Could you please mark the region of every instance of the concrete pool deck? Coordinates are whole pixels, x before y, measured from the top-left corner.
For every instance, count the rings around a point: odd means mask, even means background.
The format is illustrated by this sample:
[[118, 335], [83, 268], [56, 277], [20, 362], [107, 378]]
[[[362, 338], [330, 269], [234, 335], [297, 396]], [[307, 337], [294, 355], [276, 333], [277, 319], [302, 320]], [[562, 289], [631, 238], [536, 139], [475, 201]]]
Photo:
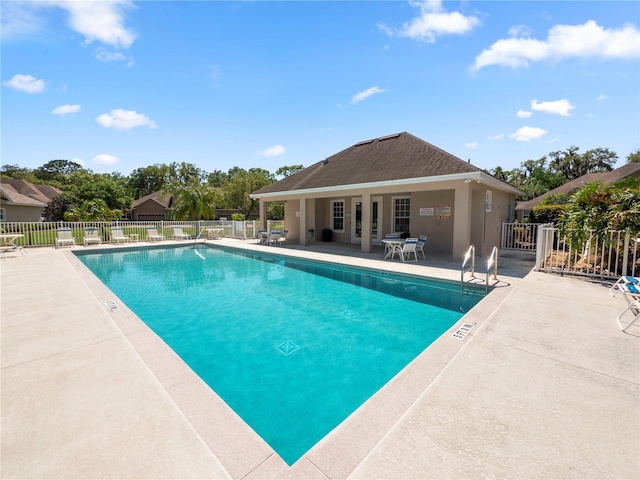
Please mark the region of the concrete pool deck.
[[[529, 272], [531, 266], [505, 254], [494, 291], [351, 416], [290, 467], [230, 410], [191, 370], [66, 249], [30, 249], [27, 256], [0, 261], [1, 311], [1, 478], [257, 478], [335, 479], [500, 478], [640, 478], [640, 325], [622, 334], [614, 320], [624, 307], [624, 300], [610, 297], [607, 282]], [[428, 257], [418, 265], [380, 260], [380, 255], [340, 255], [295, 248], [283, 249], [224, 239], [219, 244], [459, 281], [459, 265]], [[475, 325], [462, 341], [450, 335], [464, 321]]]

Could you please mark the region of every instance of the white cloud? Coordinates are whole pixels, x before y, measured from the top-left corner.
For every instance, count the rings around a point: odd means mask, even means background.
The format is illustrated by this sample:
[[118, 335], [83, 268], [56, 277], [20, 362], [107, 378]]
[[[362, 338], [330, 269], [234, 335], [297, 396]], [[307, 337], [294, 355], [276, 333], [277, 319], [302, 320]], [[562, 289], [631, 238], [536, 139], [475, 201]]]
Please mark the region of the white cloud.
[[518, 110], [517, 115], [520, 118], [529, 118], [532, 116], [532, 112], [524, 110]]
[[104, 63], [120, 61], [118, 62], [126, 62], [126, 66], [131, 66], [135, 63], [132, 58], [123, 54], [123, 53], [115, 51], [109, 51], [101, 47], [96, 50], [96, 58], [100, 61]]
[[3, 37], [36, 34], [43, 29], [46, 24], [46, 17], [38, 12], [47, 8], [60, 8], [69, 14], [68, 21], [70, 28], [84, 37], [87, 44], [96, 41], [118, 48], [129, 48], [136, 38], [135, 33], [124, 25], [125, 17], [124, 13], [126, 9], [135, 8], [131, 0], [102, 0], [98, 1], [56, 0], [36, 2], [2, 2], [2, 23]]
[[640, 31], [633, 25], [629, 24], [617, 29], [606, 29], [600, 26], [595, 21], [591, 20], [582, 25], [557, 25], [550, 29], [546, 40], [540, 40], [529, 38], [512, 38], [499, 40], [483, 51], [476, 58], [471, 70], [476, 71], [486, 66], [497, 65], [515, 68], [528, 67], [531, 62], [543, 60], [560, 60], [573, 57], [584, 58], [597, 58], [606, 60], [619, 59], [632, 59], [640, 57]]
[[531, 32], [530, 28], [524, 25], [515, 25], [510, 28], [508, 32], [509, 36], [514, 37], [519, 37], [528, 36], [532, 33]]
[[563, 116], [570, 116], [570, 111], [576, 108], [566, 99], [556, 101], [548, 102], [539, 102], [536, 100], [531, 100], [531, 106], [532, 110], [546, 112], [546, 113], [555, 114]]
[[536, 127], [531, 127], [525, 126], [522, 127], [512, 134], [510, 134], [510, 138], [512, 138], [518, 141], [531, 141], [529, 140], [540, 138], [548, 132], [543, 129]]
[[377, 87], [372, 87], [364, 91], [360, 92], [353, 96], [352, 101], [351, 99], [351, 104], [356, 104], [372, 95], [386, 92], [386, 90], [380, 88], [376, 86]]
[[472, 150], [477, 148], [478, 147], [478, 143], [476, 142], [470, 142], [465, 144], [465, 147]]
[[416, 1], [410, 2], [412, 6], [419, 7], [420, 11], [419, 16], [404, 24], [401, 28], [397, 29], [390, 28], [383, 24], [377, 25], [388, 34], [400, 37], [408, 37], [413, 39], [426, 41], [430, 43], [435, 42], [437, 36], [467, 33], [480, 24], [480, 20], [476, 17], [472, 16], [466, 16], [458, 12], [447, 12], [443, 9], [441, 0], [428, 0], [424, 1]]
[[58, 106], [51, 112], [52, 114], [61, 115], [76, 113], [81, 109], [80, 105], [71, 105], [67, 104], [67, 105]]
[[499, 134], [495, 135], [492, 135], [488, 136], [488, 139], [492, 141], [500, 140], [504, 138], [504, 134]]
[[113, 165], [120, 161], [117, 157], [111, 155], [105, 154], [102, 154], [95, 156], [92, 160], [93, 163], [103, 165]]
[[280, 145], [276, 145], [267, 148], [264, 150], [260, 152], [255, 152], [258, 154], [265, 157], [273, 157], [282, 155], [286, 153], [286, 148]]
[[71, 161], [83, 166], [85, 165], [85, 164], [84, 160], [77, 158], [75, 158], [75, 157], [71, 159]]
[[604, 94], [602, 94], [597, 97], [598, 102], [599, 101], [601, 101], [609, 98], [608, 95]]
[[94, 1], [53, 0], [53, 4], [69, 12], [69, 23], [71, 28], [85, 37], [86, 44], [95, 41], [120, 48], [129, 48], [137, 36], [124, 26], [124, 16], [123, 12], [125, 8], [130, 8], [134, 5], [128, 0]]
[[30, 75], [16, 74], [10, 80], [3, 82], [4, 85], [11, 88], [28, 93], [39, 93], [45, 90], [46, 86], [44, 80], [36, 78]]
[[25, 36], [30, 36], [40, 31], [45, 24], [45, 19], [35, 13], [40, 4], [35, 2], [18, 2], [2, 1], [0, 4], [0, 32], [3, 39], [7, 39]]
[[145, 115], [137, 113], [136, 111], [119, 109], [114, 109], [108, 114], [103, 114], [97, 117], [96, 120], [101, 126], [108, 128], [113, 128], [121, 130], [126, 130], [141, 126], [146, 126], [150, 128], [157, 128], [157, 125]]

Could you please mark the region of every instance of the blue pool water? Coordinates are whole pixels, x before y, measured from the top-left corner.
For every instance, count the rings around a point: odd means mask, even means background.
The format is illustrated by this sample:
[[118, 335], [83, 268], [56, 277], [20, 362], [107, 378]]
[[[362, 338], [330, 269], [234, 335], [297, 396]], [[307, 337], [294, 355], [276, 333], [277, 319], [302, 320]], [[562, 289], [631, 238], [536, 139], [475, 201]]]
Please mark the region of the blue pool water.
[[480, 296], [460, 295], [458, 286], [387, 275], [383, 273], [271, 256], [261, 256], [204, 246], [127, 250], [96, 254], [78, 254], [79, 259], [146, 323], [237, 413], [290, 465], [354, 411], [451, 326], [479, 300]]

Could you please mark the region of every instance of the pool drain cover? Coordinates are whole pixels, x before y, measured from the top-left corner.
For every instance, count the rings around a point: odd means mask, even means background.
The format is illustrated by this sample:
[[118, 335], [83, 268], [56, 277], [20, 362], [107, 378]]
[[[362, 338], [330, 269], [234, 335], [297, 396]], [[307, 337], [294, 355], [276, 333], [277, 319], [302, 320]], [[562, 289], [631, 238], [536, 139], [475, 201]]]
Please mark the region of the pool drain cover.
[[301, 347], [292, 342], [288, 340], [287, 340], [276, 347], [279, 351], [285, 355], [289, 355]]
[[341, 314], [349, 318], [357, 317], [358, 313], [348, 310], [346, 310]]
[[465, 338], [470, 331], [474, 326], [476, 324], [468, 323], [464, 323], [451, 335], [455, 338], [461, 339]]

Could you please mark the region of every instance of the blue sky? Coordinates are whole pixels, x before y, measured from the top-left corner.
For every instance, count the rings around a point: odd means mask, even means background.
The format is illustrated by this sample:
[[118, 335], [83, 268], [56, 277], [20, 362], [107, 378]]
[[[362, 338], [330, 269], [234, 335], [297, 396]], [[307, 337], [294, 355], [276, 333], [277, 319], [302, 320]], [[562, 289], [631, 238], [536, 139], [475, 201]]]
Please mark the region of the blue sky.
[[119, 172], [128, 176], [134, 169], [158, 163], [190, 162], [207, 171], [259, 167], [274, 172], [281, 166], [300, 164], [308, 166], [358, 142], [404, 130], [482, 168], [515, 168], [525, 161], [576, 145], [581, 152], [598, 147], [609, 148], [619, 155], [618, 167], [626, 162], [626, 156], [640, 147], [640, 2], [552, 1], [415, 2], [401, 1], [281, 1], [228, 2], [216, 1], [1, 1], [1, 163], [35, 168], [53, 159], [73, 160], [96, 172]]

